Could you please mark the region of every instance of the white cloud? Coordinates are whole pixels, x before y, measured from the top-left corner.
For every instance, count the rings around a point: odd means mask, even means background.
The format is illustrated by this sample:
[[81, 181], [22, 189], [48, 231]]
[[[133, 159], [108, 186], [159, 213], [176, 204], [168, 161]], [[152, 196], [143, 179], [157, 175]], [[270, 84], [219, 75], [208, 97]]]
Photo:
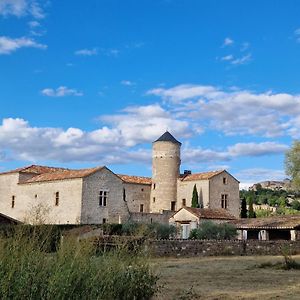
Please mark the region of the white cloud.
[[234, 44], [234, 40], [228, 37], [227, 36], [224, 40], [223, 45], [223, 47], [233, 45]]
[[231, 64], [236, 65], [242, 65], [247, 63], [251, 60], [252, 56], [251, 54], [246, 54], [248, 55], [245, 55], [239, 58], [235, 59], [231, 61]]
[[240, 188], [241, 189], [247, 189], [255, 183], [257, 183], [263, 181], [274, 180], [278, 180], [280, 181], [286, 178], [286, 173], [282, 170], [271, 169], [261, 168], [253, 168], [249, 169], [245, 169], [240, 171], [233, 175], [241, 181]]
[[75, 89], [69, 88], [68, 88], [65, 86], [61, 86], [56, 89], [50, 88], [46, 88], [41, 91], [41, 92], [44, 96], [55, 97], [76, 96], [83, 96], [83, 94], [82, 92]]
[[46, 16], [45, 15], [44, 11], [40, 3], [40, 1], [34, 0], [1, 0], [0, 3], [0, 15], [7, 16], [11, 15], [19, 17], [29, 15], [36, 19], [42, 19]]
[[234, 59], [234, 56], [232, 55], [228, 55], [221, 57], [221, 60], [224, 61], [229, 61]]
[[281, 154], [288, 150], [288, 146], [284, 144], [279, 144], [275, 142], [264, 142], [260, 143], [238, 143], [233, 146], [228, 147], [228, 153], [232, 156], [259, 156], [275, 154]]
[[98, 55], [98, 49], [96, 48], [88, 49], [84, 48], [86, 49], [83, 49], [75, 51], [75, 55], [86, 56], [93, 56]]
[[242, 43], [240, 50], [241, 52], [245, 51], [250, 47], [250, 43], [246, 42]]
[[39, 24], [41, 23], [35, 20], [33, 21], [28, 22], [29, 27], [32, 28], [40, 27], [41, 25]]
[[134, 86], [135, 84], [135, 82], [128, 80], [122, 80], [121, 83], [122, 85], [127, 86]]
[[0, 55], [6, 54], [10, 54], [15, 51], [21, 48], [31, 48], [46, 49], [48, 45], [38, 43], [34, 40], [30, 38], [23, 37], [14, 39], [9, 37], [4, 36], [0, 36]]
[[283, 93], [273, 93], [269, 91], [264, 93], [257, 93], [245, 90], [223, 90], [217, 87], [211, 86], [185, 84], [169, 88], [159, 88], [148, 91], [147, 94], [159, 96], [169, 105], [172, 112], [178, 118], [187, 118], [193, 123], [195, 127], [215, 129], [229, 135], [240, 135], [247, 134], [257, 136], [257, 135], [269, 137], [281, 136], [286, 134], [298, 139], [300, 135], [300, 95]]
[[164, 99], [171, 99], [171, 101], [176, 102], [180, 102], [183, 100], [192, 98], [206, 95], [218, 91], [212, 86], [204, 86], [188, 84], [182, 84], [184, 85], [179, 85], [169, 89], [161, 88], [156, 88], [148, 91], [147, 94], [150, 95], [154, 95], [162, 97]]
[[300, 42], [300, 28], [299, 28], [295, 30], [294, 33], [295, 37], [297, 42]]

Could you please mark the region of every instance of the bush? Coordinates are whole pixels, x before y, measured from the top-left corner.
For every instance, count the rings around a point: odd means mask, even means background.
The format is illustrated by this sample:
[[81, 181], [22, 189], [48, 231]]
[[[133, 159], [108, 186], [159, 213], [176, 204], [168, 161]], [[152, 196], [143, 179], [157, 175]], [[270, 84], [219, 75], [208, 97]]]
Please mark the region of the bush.
[[199, 228], [195, 229], [192, 230], [190, 234], [190, 239], [218, 239], [222, 240], [227, 239], [231, 239], [235, 238], [237, 233], [234, 225], [226, 223], [218, 224], [214, 223], [210, 221], [206, 221], [201, 224]]
[[140, 253], [131, 254], [124, 250], [110, 251], [99, 256], [95, 256], [95, 248], [92, 243], [85, 241], [78, 242], [73, 237], [65, 238], [56, 253], [50, 254], [44, 251], [50, 243], [50, 234], [45, 230], [28, 235], [23, 231], [23, 227], [18, 227], [13, 236], [0, 238], [0, 289], [1, 299], [109, 299], [150, 299], [157, 290], [156, 284], [158, 277], [153, 274], [149, 266], [147, 258]]

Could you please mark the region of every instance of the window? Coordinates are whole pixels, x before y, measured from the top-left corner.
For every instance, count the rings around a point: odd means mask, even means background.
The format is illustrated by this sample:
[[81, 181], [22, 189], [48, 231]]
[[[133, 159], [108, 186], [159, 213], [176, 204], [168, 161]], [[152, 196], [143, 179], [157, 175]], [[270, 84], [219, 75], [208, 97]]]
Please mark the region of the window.
[[223, 184], [227, 184], [227, 178], [225, 177], [223, 177]]
[[221, 197], [221, 208], [227, 209], [228, 207], [228, 195], [226, 194], [222, 194]]
[[15, 196], [13, 195], [12, 197], [11, 208], [14, 208], [15, 206]]
[[59, 192], [56, 192], [55, 195], [55, 206], [58, 206], [59, 204]]
[[143, 213], [144, 211], [144, 204], [140, 204], [140, 212]]
[[108, 191], [100, 190], [99, 195], [99, 206], [107, 206]]
[[123, 201], [127, 202], [126, 201], [126, 191], [124, 187], [123, 189]]
[[176, 201], [172, 201], [171, 204], [171, 210], [174, 211], [175, 211], [176, 207]]
[[153, 191], [156, 187], [156, 184], [154, 182], [153, 185]]
[[106, 218], [103, 218], [102, 222], [104, 225], [107, 221]]
[[144, 191], [143, 187], [142, 189], [141, 187], [141, 191]]
[[186, 199], [182, 199], [182, 206], [186, 206]]
[[35, 199], [39, 198], [38, 197], [37, 193], [36, 195], [35, 193]]
[[156, 198], [154, 196], [153, 199], [153, 203], [155, 203]]

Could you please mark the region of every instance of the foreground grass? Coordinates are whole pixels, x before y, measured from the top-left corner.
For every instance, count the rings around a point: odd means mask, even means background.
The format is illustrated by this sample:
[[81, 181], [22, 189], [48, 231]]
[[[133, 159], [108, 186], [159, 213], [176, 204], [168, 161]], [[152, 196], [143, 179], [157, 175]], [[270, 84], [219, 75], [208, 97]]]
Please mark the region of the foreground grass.
[[[159, 283], [163, 286], [161, 293], [156, 296], [155, 299], [246, 299], [299, 299], [300, 291], [300, 270], [280, 270], [272, 268], [258, 268], [258, 264], [269, 263], [276, 263], [284, 259], [281, 257], [263, 256], [255, 257], [222, 257], [176, 258], [169, 258], [153, 259], [152, 264], [155, 265], [160, 273], [160, 279]], [[300, 262], [300, 256], [295, 256], [295, 261]]]
[[70, 237], [60, 244], [55, 252], [49, 252], [49, 241], [51, 241], [51, 231], [36, 230], [29, 233], [22, 228], [10, 236], [0, 238], [0, 299], [44, 299], [48, 300], [57, 299], [89, 299], [93, 300], [102, 299], [112, 300], [119, 299], [149, 299], [156, 291], [157, 276], [152, 272], [149, 266], [147, 257], [137, 250], [133, 252], [125, 248], [117, 249], [113, 251], [99, 253], [93, 243], [86, 241], [79, 242], [74, 238]]

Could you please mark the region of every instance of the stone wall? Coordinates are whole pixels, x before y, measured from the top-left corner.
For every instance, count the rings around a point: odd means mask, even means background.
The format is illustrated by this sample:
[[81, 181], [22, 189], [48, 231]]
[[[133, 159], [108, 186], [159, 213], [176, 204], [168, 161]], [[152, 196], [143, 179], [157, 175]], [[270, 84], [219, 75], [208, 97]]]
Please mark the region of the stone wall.
[[140, 208], [141, 203], [143, 205], [143, 209], [145, 213], [149, 213], [150, 209], [150, 197], [151, 185], [147, 185], [130, 183], [123, 183], [123, 186], [125, 190], [126, 199], [128, 206], [130, 212], [140, 212]]
[[[239, 183], [239, 182], [228, 173], [225, 171], [210, 179], [209, 194], [210, 194], [209, 207], [213, 209], [221, 208], [221, 194], [227, 194], [228, 196], [227, 202], [228, 206], [227, 211], [235, 217], [239, 217], [240, 211]], [[226, 184], [223, 183], [223, 178], [226, 178]]]
[[[105, 218], [105, 222], [113, 223], [126, 222], [129, 216], [129, 212], [127, 203], [123, 198], [123, 181], [107, 168], [104, 168], [99, 171], [83, 179], [82, 209], [81, 223], [86, 224], [99, 224], [103, 223]], [[99, 206], [99, 194], [100, 190], [107, 192], [107, 201], [106, 206]]]
[[282, 249], [290, 249], [292, 254], [300, 254], [300, 241], [243, 241], [234, 240], [230, 241], [217, 241], [195, 240], [154, 240], [149, 242], [148, 246], [152, 255], [162, 257], [162, 256], [179, 257], [204, 256], [225, 256], [230, 255], [234, 256], [249, 255], [282, 255]]
[[[82, 179], [78, 178], [79, 179], [62, 180], [49, 182], [19, 183], [19, 173], [13, 173], [11, 174], [4, 174], [0, 175], [0, 212], [19, 221], [29, 223], [42, 222], [48, 224], [76, 224], [80, 222], [82, 186]], [[56, 193], [59, 192], [59, 202], [56, 206]], [[14, 207], [12, 207], [12, 198], [14, 195]]]
[[177, 189], [178, 187], [177, 194], [177, 210], [178, 210], [183, 207], [182, 203], [184, 198], [185, 200], [186, 198], [186, 205], [184, 206], [188, 206], [191, 207], [193, 190], [195, 183], [198, 193], [200, 199], [201, 197], [201, 200], [204, 206], [204, 208], [208, 208], [209, 206], [209, 180], [200, 180], [186, 181], [182, 181], [178, 178]]
[[154, 223], [169, 224], [169, 218], [175, 213], [172, 211], [163, 211], [163, 213], [131, 213], [130, 215], [130, 219], [128, 219], [132, 222], [144, 223], [149, 224]]

